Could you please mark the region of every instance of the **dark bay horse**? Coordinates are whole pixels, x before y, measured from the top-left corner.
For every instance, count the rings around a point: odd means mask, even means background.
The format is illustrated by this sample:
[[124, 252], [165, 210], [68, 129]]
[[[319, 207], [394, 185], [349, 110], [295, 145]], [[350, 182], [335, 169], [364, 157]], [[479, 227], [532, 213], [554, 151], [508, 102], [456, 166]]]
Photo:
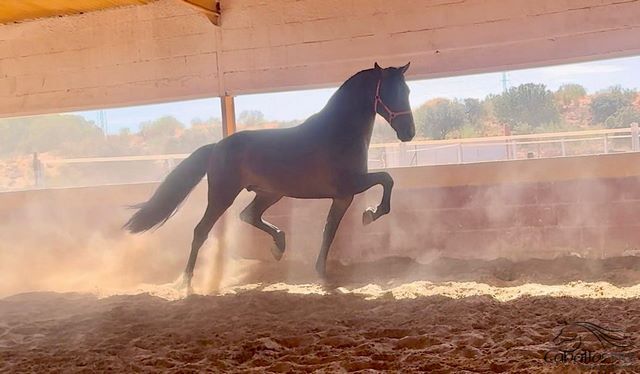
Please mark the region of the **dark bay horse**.
[[308, 199], [329, 198], [333, 200], [324, 230], [322, 243], [316, 266], [318, 273], [324, 277], [327, 256], [338, 227], [354, 196], [376, 185], [383, 185], [383, 195], [380, 206], [366, 209], [363, 214], [363, 224], [369, 224], [390, 211], [390, 202], [393, 180], [387, 172], [368, 173], [368, 150], [376, 113], [381, 115], [392, 126], [401, 142], [409, 141], [415, 136], [415, 128], [409, 102], [409, 89], [405, 82], [404, 74], [410, 66], [382, 68], [376, 63], [374, 68], [359, 72], [347, 80], [334, 94], [323, 109], [298, 126], [290, 128], [239, 132], [216, 143], [201, 147], [178, 165], [165, 179], [147, 202], [137, 205], [138, 210], [124, 226], [132, 233], [142, 232], [161, 225], [169, 219], [189, 193], [207, 173], [208, 180], [208, 205], [203, 217], [195, 228], [191, 251], [185, 271], [184, 281], [189, 288], [199, 250], [217, 220], [231, 205], [243, 188], [256, 193], [255, 198], [240, 214], [241, 219], [270, 235], [274, 241], [273, 255], [279, 261], [285, 250], [285, 235], [280, 229], [262, 219], [263, 213], [283, 197]]

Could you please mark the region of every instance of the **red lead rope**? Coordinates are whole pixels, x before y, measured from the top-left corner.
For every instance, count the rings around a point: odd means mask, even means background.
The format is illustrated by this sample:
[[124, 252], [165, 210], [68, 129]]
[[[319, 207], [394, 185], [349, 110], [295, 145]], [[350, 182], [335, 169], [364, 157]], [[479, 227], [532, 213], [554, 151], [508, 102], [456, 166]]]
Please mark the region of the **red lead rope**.
[[374, 103], [374, 111], [377, 115], [377, 112], [378, 103], [380, 103], [387, 113], [389, 117], [387, 120], [390, 123], [392, 120], [401, 115], [412, 114], [411, 110], [398, 112], [392, 110], [385, 104], [381, 98], [380, 93], [381, 79], [379, 79], [377, 85], [375, 98]]

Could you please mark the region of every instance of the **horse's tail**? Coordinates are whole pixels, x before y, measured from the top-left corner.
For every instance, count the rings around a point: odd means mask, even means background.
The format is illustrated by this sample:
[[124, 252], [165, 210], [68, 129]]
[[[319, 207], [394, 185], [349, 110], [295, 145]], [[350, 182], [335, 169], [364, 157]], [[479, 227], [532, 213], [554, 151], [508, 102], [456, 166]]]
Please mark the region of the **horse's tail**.
[[206, 174], [212, 152], [215, 144], [209, 144], [198, 149], [185, 159], [173, 170], [168, 175], [148, 201], [131, 207], [139, 209], [129, 220], [123, 227], [133, 233], [143, 232], [162, 225], [175, 213], [181, 204], [204, 176]]

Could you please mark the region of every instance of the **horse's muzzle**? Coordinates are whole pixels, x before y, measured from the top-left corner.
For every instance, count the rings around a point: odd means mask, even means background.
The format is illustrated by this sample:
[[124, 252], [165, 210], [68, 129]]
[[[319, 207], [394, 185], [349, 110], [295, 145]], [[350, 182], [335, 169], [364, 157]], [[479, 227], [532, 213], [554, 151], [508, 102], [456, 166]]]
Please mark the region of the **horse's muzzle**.
[[407, 136], [400, 136], [399, 139], [400, 140], [403, 142], [407, 142], [412, 140], [414, 138], [414, 134], [411, 134]]
[[411, 113], [407, 114], [409, 115], [404, 115], [397, 118], [393, 122], [389, 122], [394, 130], [395, 130], [397, 138], [403, 142], [411, 141], [414, 137], [416, 132], [415, 125], [413, 121], [413, 117]]
[[406, 142], [410, 141], [414, 138], [415, 134], [415, 130], [411, 131], [403, 131], [402, 133], [398, 132], [397, 135], [398, 139], [402, 141], [402, 142]]

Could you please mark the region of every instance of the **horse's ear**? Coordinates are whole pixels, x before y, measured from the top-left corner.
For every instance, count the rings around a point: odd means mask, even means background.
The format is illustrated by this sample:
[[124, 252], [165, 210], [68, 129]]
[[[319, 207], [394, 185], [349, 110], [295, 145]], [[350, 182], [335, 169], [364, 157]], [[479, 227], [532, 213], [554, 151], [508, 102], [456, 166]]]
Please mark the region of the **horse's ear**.
[[374, 69], [379, 70], [381, 70], [381, 68], [377, 62], [375, 62], [374, 65]]
[[400, 69], [403, 74], [407, 71], [410, 65], [410, 62], [409, 62], [404, 66], [400, 68]]

